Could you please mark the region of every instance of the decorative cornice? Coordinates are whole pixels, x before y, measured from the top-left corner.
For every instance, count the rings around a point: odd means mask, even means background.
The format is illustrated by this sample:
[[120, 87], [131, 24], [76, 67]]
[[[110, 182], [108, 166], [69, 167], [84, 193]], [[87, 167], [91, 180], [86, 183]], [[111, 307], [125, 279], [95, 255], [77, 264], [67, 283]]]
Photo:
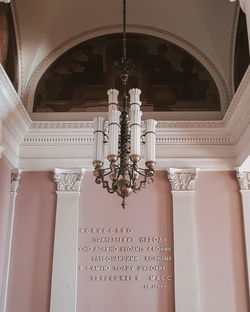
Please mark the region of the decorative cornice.
[[[188, 135], [168, 134], [163, 135], [156, 135], [156, 144], [159, 145], [184, 145], [188, 144], [197, 145], [231, 145], [230, 136], [216, 135], [204, 135], [196, 134]], [[81, 145], [86, 145], [93, 144], [93, 135], [85, 135], [84, 134], [80, 135], [26, 135], [21, 145], [22, 146], [52, 146], [50, 145], [58, 146]]]
[[16, 169], [12, 169], [11, 174], [11, 192], [17, 192], [17, 190], [19, 186], [19, 184], [21, 180], [21, 176], [22, 170], [18, 169], [14, 168]]
[[65, 169], [55, 168], [54, 173], [54, 179], [57, 184], [57, 191], [68, 192], [80, 192], [81, 183], [83, 179], [85, 170], [81, 168], [77, 169]]
[[[31, 129], [93, 129], [93, 122], [91, 121], [33, 121], [31, 125]], [[222, 121], [157, 121], [157, 128], [159, 129], [176, 128], [187, 128], [185, 129], [192, 128], [225, 128], [226, 124]], [[142, 126], [144, 126], [144, 122], [142, 120]]]
[[238, 181], [240, 188], [240, 190], [250, 190], [250, 172], [241, 171], [237, 170], [239, 171], [236, 171]]
[[54, 121], [48, 122], [37, 122], [33, 121], [31, 125], [31, 129], [93, 129], [93, 121], [65, 121], [67, 122], [62, 121], [52, 122]]
[[183, 169], [175, 168], [169, 168], [168, 173], [168, 177], [171, 185], [172, 191], [193, 191], [194, 189], [194, 183], [198, 176], [197, 169], [195, 168], [187, 168]]

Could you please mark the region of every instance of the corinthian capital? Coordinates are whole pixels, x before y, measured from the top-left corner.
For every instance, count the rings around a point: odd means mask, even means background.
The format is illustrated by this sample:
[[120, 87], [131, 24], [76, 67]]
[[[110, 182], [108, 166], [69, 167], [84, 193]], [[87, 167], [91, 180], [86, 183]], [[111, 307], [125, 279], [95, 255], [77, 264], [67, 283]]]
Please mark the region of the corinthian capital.
[[194, 183], [198, 176], [197, 169], [195, 168], [187, 168], [183, 169], [175, 168], [170, 168], [168, 171], [168, 177], [171, 185], [172, 191], [193, 191], [194, 189]]
[[11, 174], [11, 192], [17, 192], [18, 186], [19, 188], [19, 182], [20, 184], [22, 170], [18, 169], [12, 169]]
[[240, 190], [250, 190], [250, 172], [239, 171], [239, 170], [236, 172], [238, 181], [240, 188]]
[[57, 184], [57, 191], [70, 192], [79, 192], [80, 190], [81, 183], [83, 179], [85, 170], [81, 168], [73, 169], [62, 169], [56, 168], [54, 171], [54, 179]]

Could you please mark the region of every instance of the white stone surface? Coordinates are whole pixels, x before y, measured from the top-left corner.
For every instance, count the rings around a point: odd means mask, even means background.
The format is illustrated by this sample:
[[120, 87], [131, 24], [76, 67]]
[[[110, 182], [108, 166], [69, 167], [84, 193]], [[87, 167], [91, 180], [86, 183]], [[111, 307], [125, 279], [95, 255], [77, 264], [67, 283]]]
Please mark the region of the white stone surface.
[[22, 171], [19, 169], [13, 169], [11, 175], [11, 182], [10, 197], [7, 224], [7, 229], [6, 240], [5, 245], [4, 258], [3, 277], [1, 291], [2, 289], [0, 300], [0, 311], [3, 312], [7, 312], [7, 299], [8, 293], [9, 275], [10, 271], [11, 251], [12, 241], [14, 221], [15, 211], [15, 205], [18, 187], [21, 179], [21, 175]]
[[241, 196], [242, 200], [243, 216], [244, 228], [245, 240], [247, 259], [247, 263], [248, 279], [249, 295], [250, 293], [250, 284], [249, 280], [250, 266], [250, 172], [245, 172], [237, 170], [237, 176], [239, 183]]
[[57, 198], [56, 217], [53, 260], [51, 293], [50, 312], [76, 312], [77, 282], [77, 267], [78, 245], [78, 215], [79, 203], [80, 187], [84, 172], [84, 169], [55, 169], [55, 173], [54, 177], [57, 184]]
[[170, 168], [168, 173], [171, 186], [172, 186], [173, 208], [174, 249], [175, 295], [175, 312], [201, 312], [201, 304], [199, 278], [199, 263], [198, 258], [196, 226], [195, 205], [194, 201], [195, 197], [195, 192], [193, 189], [194, 182], [197, 177], [197, 169], [182, 169]]

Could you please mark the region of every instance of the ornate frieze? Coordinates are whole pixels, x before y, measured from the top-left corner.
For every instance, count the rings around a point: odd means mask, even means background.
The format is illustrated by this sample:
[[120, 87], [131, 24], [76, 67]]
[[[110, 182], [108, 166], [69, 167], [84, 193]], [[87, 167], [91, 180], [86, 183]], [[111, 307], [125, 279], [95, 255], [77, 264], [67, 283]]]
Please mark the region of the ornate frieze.
[[237, 177], [240, 188], [240, 190], [250, 190], [250, 172], [238, 171], [237, 172]]
[[17, 192], [17, 190], [19, 186], [19, 184], [21, 180], [21, 176], [22, 170], [18, 169], [12, 169], [11, 174], [11, 192]]
[[172, 191], [193, 191], [194, 189], [194, 183], [198, 176], [197, 169], [195, 168], [188, 168], [182, 169], [174, 168], [170, 168], [168, 171], [168, 177], [171, 185]]
[[84, 169], [81, 168], [77, 169], [62, 169], [56, 168], [54, 171], [54, 179], [57, 184], [57, 191], [68, 192], [79, 192], [80, 190], [81, 183], [83, 179], [84, 175]]
[[[81, 135], [67, 135], [69, 136], [61, 135], [44, 135], [42, 136], [26, 135], [21, 145], [24, 146], [49, 146], [53, 145], [57, 146], [80, 145], [86, 145], [93, 144], [93, 135], [83, 134]], [[226, 135], [194, 135], [196, 134], [190, 135], [176, 135], [167, 134], [163, 135], [156, 135], [156, 144], [164, 145], [173, 144], [184, 145], [184, 144], [207, 145], [230, 145], [231, 143], [230, 136]]]

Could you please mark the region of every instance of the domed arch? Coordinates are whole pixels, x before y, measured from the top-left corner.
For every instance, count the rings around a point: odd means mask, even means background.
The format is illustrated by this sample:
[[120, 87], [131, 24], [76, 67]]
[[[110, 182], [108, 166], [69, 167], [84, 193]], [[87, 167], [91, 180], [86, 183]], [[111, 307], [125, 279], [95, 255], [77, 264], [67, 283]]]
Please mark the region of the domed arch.
[[[228, 102], [228, 92], [225, 81], [213, 63], [197, 48], [183, 39], [175, 35], [165, 31], [141, 25], [128, 25], [128, 32], [138, 36], [147, 36], [155, 39], [164, 44], [164, 40], [168, 46], [169, 45], [175, 49], [183, 50], [183, 52], [198, 63], [199, 63], [202, 68], [208, 72], [214, 84], [218, 89], [220, 101], [220, 108], [213, 109], [225, 112]], [[73, 50], [77, 45], [86, 44], [88, 45], [91, 40], [97, 40], [106, 36], [113, 36], [119, 33], [121, 29], [120, 25], [115, 25], [112, 27], [107, 27], [95, 29], [94, 30], [79, 34], [63, 43], [54, 50], [37, 66], [30, 79], [27, 86], [24, 101], [28, 106], [28, 110], [31, 112], [33, 108], [33, 100], [35, 95], [35, 91], [39, 81], [48, 68], [61, 57], [66, 54], [71, 49]]]

